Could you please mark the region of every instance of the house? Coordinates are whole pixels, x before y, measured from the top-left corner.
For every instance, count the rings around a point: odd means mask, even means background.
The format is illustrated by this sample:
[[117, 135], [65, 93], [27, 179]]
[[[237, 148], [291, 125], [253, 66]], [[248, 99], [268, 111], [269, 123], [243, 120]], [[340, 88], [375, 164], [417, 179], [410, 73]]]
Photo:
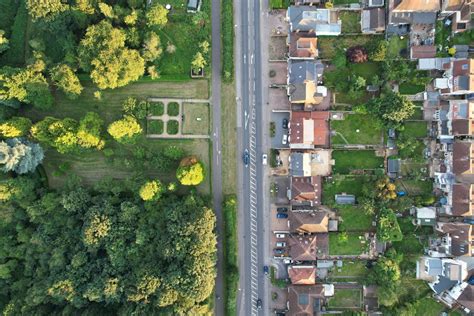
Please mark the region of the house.
[[307, 316], [318, 315], [325, 301], [325, 298], [334, 295], [334, 285], [324, 285], [318, 284], [316, 285], [292, 285], [288, 287], [288, 300], [287, 304], [288, 308], [286, 315], [293, 316]]
[[474, 101], [462, 100], [450, 100], [447, 102], [442, 103], [440, 109], [435, 112], [434, 116], [438, 121], [438, 138], [453, 138], [456, 136], [467, 136], [474, 135]]
[[289, 162], [290, 175], [295, 177], [322, 176], [327, 176], [331, 173], [331, 169], [334, 162], [331, 158], [331, 150], [318, 149], [317, 150], [301, 152], [292, 152], [288, 158]]
[[367, 7], [369, 8], [378, 7], [384, 7], [385, 4], [384, 0], [366, 0], [364, 4], [366, 8]]
[[463, 95], [471, 93], [474, 93], [474, 59], [457, 59], [444, 64], [443, 69], [445, 70], [442, 78], [436, 78], [434, 82], [434, 87], [439, 90], [442, 95]]
[[289, 256], [295, 261], [299, 262], [312, 261], [316, 261], [317, 257], [317, 235], [307, 235], [303, 236], [299, 235], [290, 235], [288, 240]]
[[441, 7], [440, 18], [445, 19], [445, 26], [451, 26], [451, 32], [456, 33], [463, 32], [472, 28], [472, 12], [473, 14], [472, 4], [470, 0], [443, 0]]
[[448, 203], [445, 207], [446, 215], [455, 216], [472, 216], [474, 209], [474, 184], [454, 183], [448, 193], [447, 199]]
[[322, 190], [321, 181], [321, 177], [317, 176], [310, 177], [291, 177], [291, 187], [289, 199], [293, 204], [305, 205], [310, 206], [317, 206], [321, 205], [321, 198]]
[[469, 57], [469, 45], [453, 45], [453, 47], [455, 50], [454, 58], [461, 59], [465, 59]]
[[415, 208], [416, 217], [415, 224], [421, 226], [434, 226], [436, 223], [436, 208], [432, 207], [421, 207], [419, 208]]
[[356, 200], [354, 195], [350, 195], [343, 193], [341, 194], [336, 194], [335, 196], [335, 200], [336, 204], [343, 205], [354, 205]]
[[298, 60], [288, 59], [288, 66], [287, 89], [287, 94], [289, 97], [291, 103], [296, 104], [301, 104], [305, 107], [310, 107], [321, 103], [328, 95], [327, 87], [322, 86], [318, 86], [318, 80], [321, 80], [325, 66], [320, 61], [308, 60]]
[[467, 269], [467, 264], [465, 261], [457, 259], [435, 258], [424, 256], [417, 261], [416, 278], [427, 281], [431, 289], [438, 295], [448, 290], [461, 283], [466, 279], [468, 274]]
[[466, 315], [471, 315], [474, 310], [474, 285], [470, 282], [463, 282], [463, 283], [456, 285], [451, 289], [435, 297], [440, 300], [450, 308], [455, 306], [459, 309], [464, 311]]
[[300, 234], [328, 233], [328, 226], [329, 218], [327, 213], [323, 211], [318, 211], [310, 210], [308, 211], [296, 211], [289, 212], [289, 216], [288, 220], [289, 224], [290, 232]]
[[293, 111], [291, 114], [291, 118], [289, 128], [289, 144], [291, 149], [313, 149], [316, 147], [329, 147], [329, 140], [330, 136], [329, 121], [330, 113], [327, 111], [314, 111], [310, 112], [302, 111]]
[[418, 61], [417, 69], [422, 70], [443, 70], [443, 65], [450, 62], [452, 58], [448, 57], [438, 57], [434, 58], [419, 58]]
[[387, 162], [387, 175], [391, 178], [393, 179], [398, 178], [401, 170], [401, 160], [399, 159], [388, 159]]
[[293, 1], [295, 5], [310, 5], [308, 6], [316, 5], [320, 4], [320, 0], [295, 0]]
[[187, 12], [192, 13], [194, 13], [200, 11], [201, 4], [201, 0], [188, 0], [187, 3]]
[[472, 230], [472, 225], [455, 222], [438, 222], [435, 227], [436, 231], [441, 234], [441, 237], [430, 240], [430, 244], [428, 254], [432, 257], [448, 257], [471, 256], [474, 254], [474, 236]]
[[436, 46], [432, 45], [412, 45], [410, 49], [410, 57], [413, 61], [414, 60], [421, 58], [432, 58], [436, 56]]
[[372, 34], [381, 33], [385, 31], [385, 10], [382, 6], [377, 8], [371, 8], [362, 10], [361, 17], [361, 27], [362, 33], [368, 34]]
[[314, 59], [318, 57], [317, 38], [314, 33], [308, 32], [290, 32], [288, 36], [287, 44], [289, 47], [289, 57], [293, 59]]
[[311, 265], [289, 265], [287, 271], [288, 269], [288, 275], [291, 281], [291, 284], [296, 285], [314, 285], [316, 282], [316, 272], [317, 270], [315, 266]]
[[341, 34], [341, 29], [342, 23], [339, 17], [338, 10], [324, 9], [319, 9], [312, 6], [290, 6], [287, 11], [287, 19], [289, 22], [291, 32], [313, 32], [317, 36], [325, 35], [328, 36], [336, 36]]
[[453, 144], [452, 161], [452, 170], [455, 175], [474, 174], [474, 144], [470, 142], [456, 142]]

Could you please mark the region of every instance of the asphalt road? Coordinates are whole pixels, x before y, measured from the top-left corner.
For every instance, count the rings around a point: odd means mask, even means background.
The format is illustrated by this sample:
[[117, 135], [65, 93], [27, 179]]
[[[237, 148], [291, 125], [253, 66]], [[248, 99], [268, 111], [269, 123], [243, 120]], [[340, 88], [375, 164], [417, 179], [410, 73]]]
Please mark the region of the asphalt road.
[[[261, 26], [261, 16], [262, 12], [260, 0], [234, 0], [234, 12], [236, 27], [236, 70], [238, 114], [238, 147], [241, 154], [247, 149], [250, 154], [250, 162], [248, 166], [243, 165], [242, 158], [239, 162], [239, 252], [240, 264], [240, 286], [238, 298], [238, 315], [267, 315], [269, 299], [267, 283], [269, 279], [264, 276], [263, 267], [265, 261], [264, 214], [265, 209], [263, 184], [264, 168], [262, 162], [263, 112], [264, 108], [262, 98], [262, 81]], [[257, 299], [262, 299], [263, 308], [259, 310], [256, 306]]]
[[211, 104], [212, 108], [212, 123], [213, 121], [211, 140], [212, 138], [212, 151], [213, 155], [212, 160], [212, 182], [213, 206], [216, 216], [217, 246], [217, 274], [215, 282], [215, 294], [214, 315], [224, 315], [224, 272], [223, 237], [224, 227], [222, 209], [222, 189], [221, 132], [221, 43], [221, 1], [212, 1], [212, 7], [211, 11], [212, 19], [212, 86]]

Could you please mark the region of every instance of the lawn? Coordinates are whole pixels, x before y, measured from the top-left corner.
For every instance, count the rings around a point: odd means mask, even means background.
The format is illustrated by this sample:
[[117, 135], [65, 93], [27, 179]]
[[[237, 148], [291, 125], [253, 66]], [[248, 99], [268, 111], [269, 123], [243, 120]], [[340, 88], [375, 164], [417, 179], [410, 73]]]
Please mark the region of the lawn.
[[164, 114], [164, 106], [163, 102], [151, 102], [149, 105], [148, 114], [154, 116], [160, 116]]
[[347, 231], [360, 231], [364, 232], [368, 231], [372, 229], [372, 224], [373, 216], [367, 215], [365, 213], [360, 207], [352, 205], [342, 205], [337, 207], [337, 212], [336, 210], [337, 215], [342, 217], [342, 221], [339, 224], [339, 229]]
[[414, 114], [408, 119], [411, 120], [423, 120], [423, 105], [419, 106], [418, 105], [419, 102], [412, 102], [416, 105]]
[[147, 120], [147, 134], [162, 134], [164, 130], [164, 124], [162, 120]]
[[329, 255], [360, 255], [366, 250], [367, 246], [365, 239], [363, 234], [351, 232], [346, 233], [348, 237], [346, 241], [341, 241], [340, 233], [331, 232], [329, 235]]
[[169, 120], [166, 124], [166, 129], [168, 134], [170, 135], [174, 135], [178, 134], [179, 130], [179, 122], [176, 120]]
[[418, 306], [417, 304], [416, 312], [415, 316], [430, 315], [440, 315], [445, 309], [444, 305], [440, 303], [439, 303], [433, 299], [428, 297], [427, 297], [420, 300]]
[[362, 302], [362, 289], [336, 289], [333, 297], [330, 298], [328, 302], [328, 307], [331, 309], [344, 309], [361, 308]]
[[369, 176], [350, 176], [334, 175], [330, 182], [324, 182], [322, 186], [323, 188], [323, 194], [322, 199], [324, 205], [334, 205], [334, 196], [341, 193], [352, 194], [358, 197], [362, 194], [362, 190], [365, 184], [371, 186], [372, 178]]
[[383, 157], [379, 157], [375, 156], [375, 152], [371, 150], [350, 150], [352, 151], [344, 150], [336, 150], [332, 152], [332, 157], [335, 161], [335, 165], [333, 167], [333, 172], [339, 174], [349, 174], [356, 170], [362, 170], [382, 168], [384, 167], [384, 162]]
[[235, 84], [222, 84], [221, 103], [221, 117], [222, 141], [221, 145], [222, 157], [222, 187], [224, 194], [231, 194], [236, 193], [237, 182], [237, 146], [234, 145], [237, 143], [237, 126], [236, 128], [237, 119]]
[[360, 1], [356, 0], [334, 0], [334, 5], [344, 5], [354, 3], [360, 3]]
[[342, 22], [342, 33], [361, 33], [361, 25], [360, 23], [361, 19], [361, 15], [359, 11], [340, 11], [340, 12], [339, 16]]
[[183, 103], [183, 128], [182, 130], [183, 134], [205, 135], [209, 134], [210, 124], [210, 111], [208, 103]]
[[408, 180], [404, 179], [406, 180], [400, 180], [400, 187], [407, 191], [408, 194], [413, 196], [420, 195], [428, 195], [432, 194], [433, 186], [433, 182], [429, 180], [424, 181], [418, 180]]
[[271, 5], [271, 9], [287, 9], [289, 7], [290, 3], [290, 1], [288, 0], [271, 0], [270, 7]]
[[427, 137], [428, 130], [427, 123], [428, 122], [422, 121], [406, 121], [403, 126], [404, 126], [404, 130], [401, 132], [405, 135], [410, 138], [423, 138]]
[[398, 36], [392, 36], [388, 42], [387, 53], [387, 58], [389, 58], [393, 59], [402, 56], [404, 51], [406, 52], [408, 47], [408, 37], [406, 36], [402, 39]]
[[381, 64], [376, 62], [367, 62], [365, 63], [361, 63], [351, 64], [350, 67], [355, 75], [362, 77], [366, 79], [367, 83], [370, 83], [374, 76], [378, 75], [380, 79], [382, 69], [381, 68]]
[[336, 51], [336, 47], [347, 48], [358, 45], [374, 47], [377, 42], [383, 40], [383, 35], [355, 35], [347, 36], [341, 35], [343, 36], [322, 36], [318, 37], [319, 58], [324, 59], [330, 59], [334, 57], [337, 50]]
[[416, 85], [409, 83], [401, 83], [399, 86], [399, 93], [403, 95], [412, 95], [425, 91], [425, 86], [423, 85]]
[[375, 119], [368, 115], [358, 114], [349, 114], [345, 116], [344, 120], [331, 120], [331, 130], [337, 132], [337, 134], [331, 138], [332, 144], [346, 144], [345, 139], [348, 144], [365, 144], [376, 145], [381, 143], [383, 130], [375, 124]]
[[343, 264], [341, 268], [337, 267], [332, 268], [330, 274], [329, 278], [333, 281], [339, 281], [342, 279], [362, 279], [366, 277], [368, 272], [366, 265], [366, 261], [357, 260], [353, 261], [347, 260], [343, 260]]
[[180, 107], [178, 103], [176, 102], [171, 102], [167, 104], [167, 114], [170, 116], [178, 116], [180, 112]]

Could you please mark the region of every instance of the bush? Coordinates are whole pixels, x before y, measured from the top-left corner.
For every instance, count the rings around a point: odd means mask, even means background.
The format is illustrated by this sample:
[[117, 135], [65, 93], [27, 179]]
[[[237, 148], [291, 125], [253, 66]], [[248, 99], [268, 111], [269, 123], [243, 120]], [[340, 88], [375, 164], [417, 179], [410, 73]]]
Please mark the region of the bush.
[[139, 194], [142, 200], [147, 201], [155, 201], [159, 199], [163, 191], [163, 187], [160, 181], [158, 180], [152, 180], [154, 181], [149, 181], [142, 185], [140, 189]]
[[225, 197], [223, 205], [223, 209], [225, 228], [225, 238], [224, 245], [225, 253], [226, 289], [225, 294], [226, 292], [225, 307], [227, 312], [226, 315], [235, 315], [237, 289], [238, 287], [239, 275], [237, 265], [237, 254], [238, 250], [237, 247], [238, 243], [237, 238], [237, 200], [235, 195]]
[[162, 120], [148, 120], [147, 123], [147, 134], [162, 134], [164, 130], [164, 124]]
[[164, 104], [161, 102], [153, 102], [149, 104], [149, 113], [154, 116], [160, 116], [164, 114]]
[[350, 48], [349, 48], [346, 53], [348, 60], [353, 63], [362, 63], [367, 62], [368, 58], [367, 52], [365, 48], [361, 46], [355, 46]]
[[134, 117], [130, 116], [124, 116], [124, 118], [114, 122], [109, 125], [108, 130], [109, 134], [117, 141], [123, 143], [133, 143], [138, 136], [142, 133], [142, 129], [140, 125]]
[[25, 39], [26, 31], [28, 20], [28, 10], [27, 12], [25, 1], [21, 0], [19, 4], [18, 8], [11, 31], [10, 42], [10, 47], [5, 53], [2, 57], [2, 61], [6, 64], [19, 66], [25, 64]]
[[180, 112], [179, 105], [177, 102], [169, 102], [167, 106], [167, 114], [170, 116], [178, 116]]
[[191, 156], [183, 159], [180, 164], [176, 172], [176, 176], [182, 185], [197, 185], [201, 183], [204, 179], [204, 169], [202, 164], [198, 161], [196, 157]]
[[148, 108], [148, 104], [145, 100], [139, 101], [135, 98], [129, 97], [124, 102], [122, 106], [122, 111], [123, 109], [124, 114], [133, 116], [134, 117], [139, 120], [145, 119], [147, 115]]
[[182, 159], [185, 153], [183, 149], [179, 147], [172, 145], [167, 147], [166, 147], [164, 151], [164, 155], [168, 158], [172, 159], [173, 160], [177, 160]]
[[222, 69], [223, 73], [223, 78], [225, 82], [232, 82], [234, 75], [234, 35], [233, 8], [233, 0], [222, 0], [222, 51], [223, 65]]
[[170, 135], [174, 135], [178, 134], [179, 130], [179, 122], [176, 120], [169, 120], [167, 123], [167, 133]]

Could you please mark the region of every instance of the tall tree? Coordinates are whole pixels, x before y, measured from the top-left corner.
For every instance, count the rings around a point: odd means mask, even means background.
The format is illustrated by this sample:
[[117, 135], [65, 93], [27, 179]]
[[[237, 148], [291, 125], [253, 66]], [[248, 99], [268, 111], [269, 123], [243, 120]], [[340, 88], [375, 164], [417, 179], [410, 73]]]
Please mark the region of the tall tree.
[[0, 123], [0, 135], [7, 138], [11, 138], [15, 137], [26, 136], [31, 128], [32, 124], [31, 120], [25, 117], [13, 117], [5, 122]]
[[81, 93], [83, 89], [78, 77], [74, 72], [67, 64], [62, 64], [55, 67], [51, 70], [51, 78], [56, 85], [71, 99], [76, 99]]
[[30, 15], [34, 20], [42, 18], [51, 19], [58, 13], [67, 9], [67, 6], [62, 3], [61, 0], [27, 0], [26, 3], [27, 8]]
[[196, 157], [191, 156], [183, 159], [180, 164], [176, 172], [177, 179], [179, 180], [182, 185], [197, 185], [201, 183], [204, 179], [204, 169], [202, 163], [198, 161]]
[[127, 143], [134, 142], [137, 137], [142, 133], [142, 129], [139, 123], [134, 117], [126, 115], [121, 119], [110, 124], [108, 128], [108, 132], [113, 138], [119, 142], [123, 143]]
[[383, 95], [379, 98], [375, 98], [370, 100], [365, 106], [368, 113], [373, 114], [377, 118], [385, 125], [389, 127], [398, 127], [405, 120], [414, 114], [415, 108], [414, 104], [410, 101], [404, 96], [403, 96], [398, 93], [390, 92]]
[[38, 144], [30, 142], [29, 141], [17, 138], [13, 138], [0, 142], [0, 169], [4, 172], [14, 171], [19, 174], [27, 173], [35, 170], [39, 163], [40, 164], [44, 157], [44, 153], [42, 149]]
[[146, 13], [146, 22], [147, 26], [152, 27], [156, 26], [161, 27], [167, 24], [168, 20], [167, 16], [168, 12], [168, 10], [161, 5], [159, 4], [155, 4], [149, 8]]

